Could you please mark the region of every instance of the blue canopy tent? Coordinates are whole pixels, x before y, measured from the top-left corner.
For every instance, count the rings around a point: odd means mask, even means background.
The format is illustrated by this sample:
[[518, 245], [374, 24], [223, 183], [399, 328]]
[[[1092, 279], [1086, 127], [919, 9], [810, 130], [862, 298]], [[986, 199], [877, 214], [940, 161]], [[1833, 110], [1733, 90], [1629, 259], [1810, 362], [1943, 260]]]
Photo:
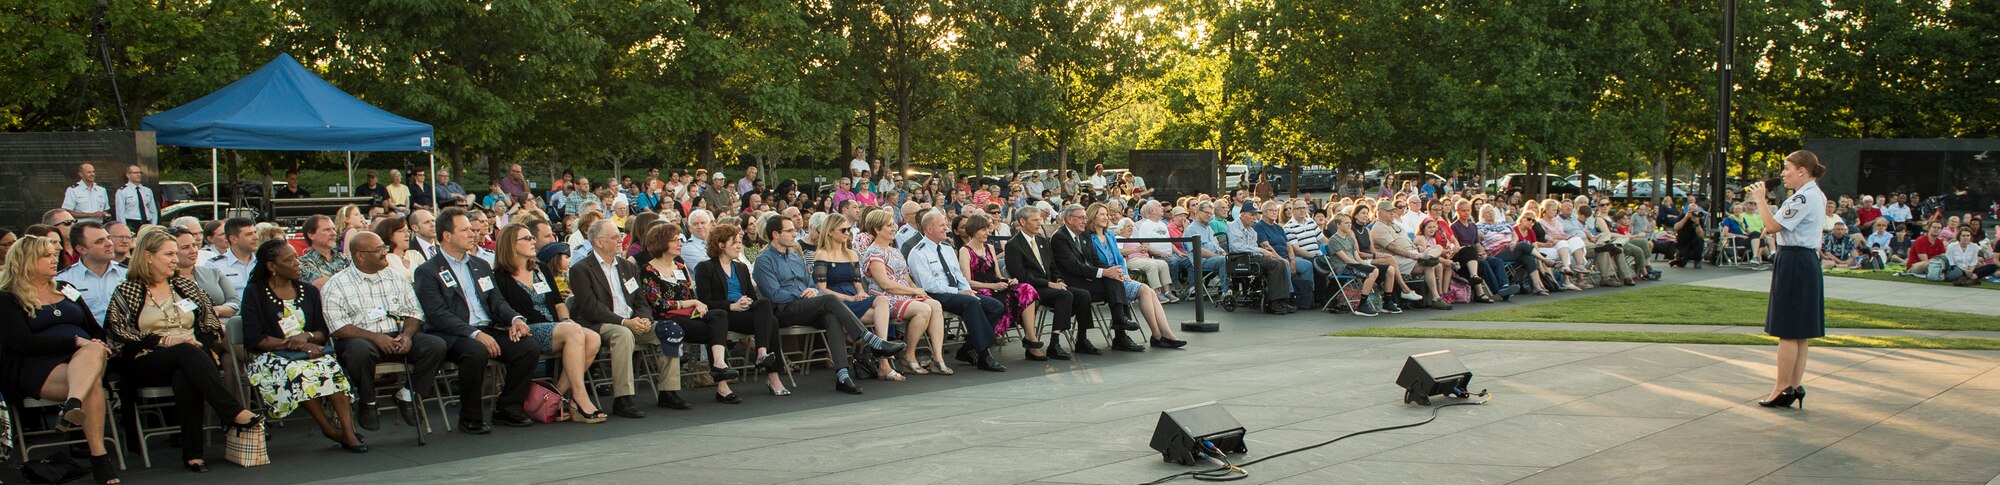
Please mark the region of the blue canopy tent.
[[[219, 149], [347, 152], [348, 186], [353, 187], [353, 151], [430, 151], [431, 171], [435, 172], [433, 126], [398, 116], [359, 100], [311, 73], [288, 54], [281, 54], [260, 69], [208, 95], [184, 105], [142, 119], [142, 129], [155, 132], [158, 144], [211, 149], [212, 186], [219, 187]], [[212, 191], [212, 199], [219, 202], [219, 190]]]

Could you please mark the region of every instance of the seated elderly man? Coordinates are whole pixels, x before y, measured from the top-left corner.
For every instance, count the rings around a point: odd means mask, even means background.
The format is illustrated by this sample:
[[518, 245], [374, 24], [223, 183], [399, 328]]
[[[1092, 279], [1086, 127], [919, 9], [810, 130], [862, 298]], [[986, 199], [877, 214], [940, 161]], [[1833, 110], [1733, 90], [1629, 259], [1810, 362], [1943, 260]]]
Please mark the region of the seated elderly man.
[[[1406, 277], [1416, 272], [1419, 265], [1435, 265], [1440, 263], [1440, 257], [1418, 252], [1406, 229], [1397, 222], [1407, 213], [1407, 205], [1393, 200], [1382, 200], [1377, 203], [1378, 220], [1368, 230], [1374, 253], [1392, 255], [1397, 271]], [[1426, 281], [1422, 298], [1430, 302], [1433, 309], [1447, 310], [1452, 307], [1438, 296], [1442, 281]]]
[[1282, 297], [1292, 293], [1291, 282], [1287, 276], [1290, 269], [1286, 256], [1267, 244], [1263, 244], [1256, 226], [1261, 219], [1260, 210], [1255, 203], [1246, 203], [1241, 206], [1237, 221], [1227, 226], [1229, 253], [1255, 255], [1266, 282], [1265, 311], [1272, 314], [1294, 313], [1298, 309]]
[[1834, 222], [1830, 233], [1823, 239], [1820, 251], [1820, 257], [1823, 269], [1858, 269], [1862, 261], [1861, 254], [1857, 249], [1862, 244], [1858, 239], [1858, 235], [1850, 234], [1846, 225], [1842, 222]]

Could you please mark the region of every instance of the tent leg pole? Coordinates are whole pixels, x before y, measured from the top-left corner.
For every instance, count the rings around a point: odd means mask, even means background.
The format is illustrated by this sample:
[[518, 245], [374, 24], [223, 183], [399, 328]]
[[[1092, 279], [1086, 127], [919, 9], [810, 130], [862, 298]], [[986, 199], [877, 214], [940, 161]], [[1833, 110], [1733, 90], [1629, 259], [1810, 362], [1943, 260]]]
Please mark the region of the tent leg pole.
[[354, 189], [353, 178], [354, 165], [352, 151], [347, 151], [346, 156], [347, 182], [347, 191], [346, 196], [351, 196]]
[[212, 206], [212, 219], [219, 220], [220, 218], [219, 194], [220, 190], [219, 181], [219, 149], [211, 148], [211, 190]]
[[[430, 206], [433, 211], [438, 211], [437, 187], [433, 184], [428, 191], [432, 202]], [[429, 154], [429, 170], [428, 174], [435, 176], [436, 173], [435, 150], [432, 150]]]

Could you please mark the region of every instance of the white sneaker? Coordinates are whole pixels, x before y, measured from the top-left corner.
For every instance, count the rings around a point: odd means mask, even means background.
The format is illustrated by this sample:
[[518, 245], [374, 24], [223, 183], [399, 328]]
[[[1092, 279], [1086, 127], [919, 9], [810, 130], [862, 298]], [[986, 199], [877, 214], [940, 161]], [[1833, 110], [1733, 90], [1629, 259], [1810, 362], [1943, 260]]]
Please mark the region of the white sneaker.
[[1404, 292], [1400, 294], [1400, 298], [1407, 300], [1416, 301], [1424, 299], [1423, 296], [1413, 292]]

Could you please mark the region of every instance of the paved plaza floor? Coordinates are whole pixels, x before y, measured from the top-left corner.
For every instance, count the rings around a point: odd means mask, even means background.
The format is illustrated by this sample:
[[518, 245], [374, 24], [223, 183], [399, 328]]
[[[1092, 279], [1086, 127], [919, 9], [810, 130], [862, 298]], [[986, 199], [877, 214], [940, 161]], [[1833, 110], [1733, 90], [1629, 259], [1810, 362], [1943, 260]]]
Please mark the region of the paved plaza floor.
[[[681, 412], [650, 408], [648, 419], [498, 429], [490, 436], [435, 433], [429, 446], [417, 447], [410, 429], [388, 416], [381, 431], [367, 434], [374, 452], [355, 456], [333, 448], [304, 421], [273, 430], [274, 465], [244, 470], [221, 460], [219, 448], [209, 451], [216, 471], [202, 476], [179, 471], [173, 450], [156, 450], [155, 469], [127, 471], [128, 483], [646, 483], [952, 483], [956, 485], [1030, 483], [1114, 484], [1143, 482], [1190, 469], [1165, 463], [1146, 445], [1160, 410], [1217, 401], [1249, 429], [1250, 459], [1365, 429], [1422, 420], [1429, 409], [1404, 403], [1392, 381], [1406, 355], [1448, 348], [1476, 374], [1472, 385], [1495, 393], [1488, 405], [1449, 407], [1430, 425], [1365, 435], [1251, 466], [1247, 482], [1318, 483], [1990, 483], [2000, 470], [2000, 352], [1813, 348], [1807, 376], [1808, 401], [1804, 409], [1765, 410], [1753, 402], [1769, 391], [1774, 347], [1325, 337], [1327, 333], [1371, 326], [1408, 324], [1485, 307], [1462, 304], [1459, 310], [1367, 318], [1309, 312], [1279, 317], [1209, 311], [1223, 332], [1187, 335], [1188, 349], [1086, 356], [1078, 362], [1050, 364], [1021, 361], [1019, 345], [1004, 350], [1009, 373], [985, 373], [960, 365], [957, 377], [912, 376], [907, 383], [866, 382], [866, 396], [834, 393], [829, 372], [800, 376], [797, 396], [770, 397], [761, 385], [738, 385], [745, 405], [717, 404], [700, 389], [685, 391], [697, 409]], [[1731, 270], [1670, 270], [1668, 282], [1756, 276]], [[1189, 304], [1168, 307], [1176, 321], [1191, 318]]]

